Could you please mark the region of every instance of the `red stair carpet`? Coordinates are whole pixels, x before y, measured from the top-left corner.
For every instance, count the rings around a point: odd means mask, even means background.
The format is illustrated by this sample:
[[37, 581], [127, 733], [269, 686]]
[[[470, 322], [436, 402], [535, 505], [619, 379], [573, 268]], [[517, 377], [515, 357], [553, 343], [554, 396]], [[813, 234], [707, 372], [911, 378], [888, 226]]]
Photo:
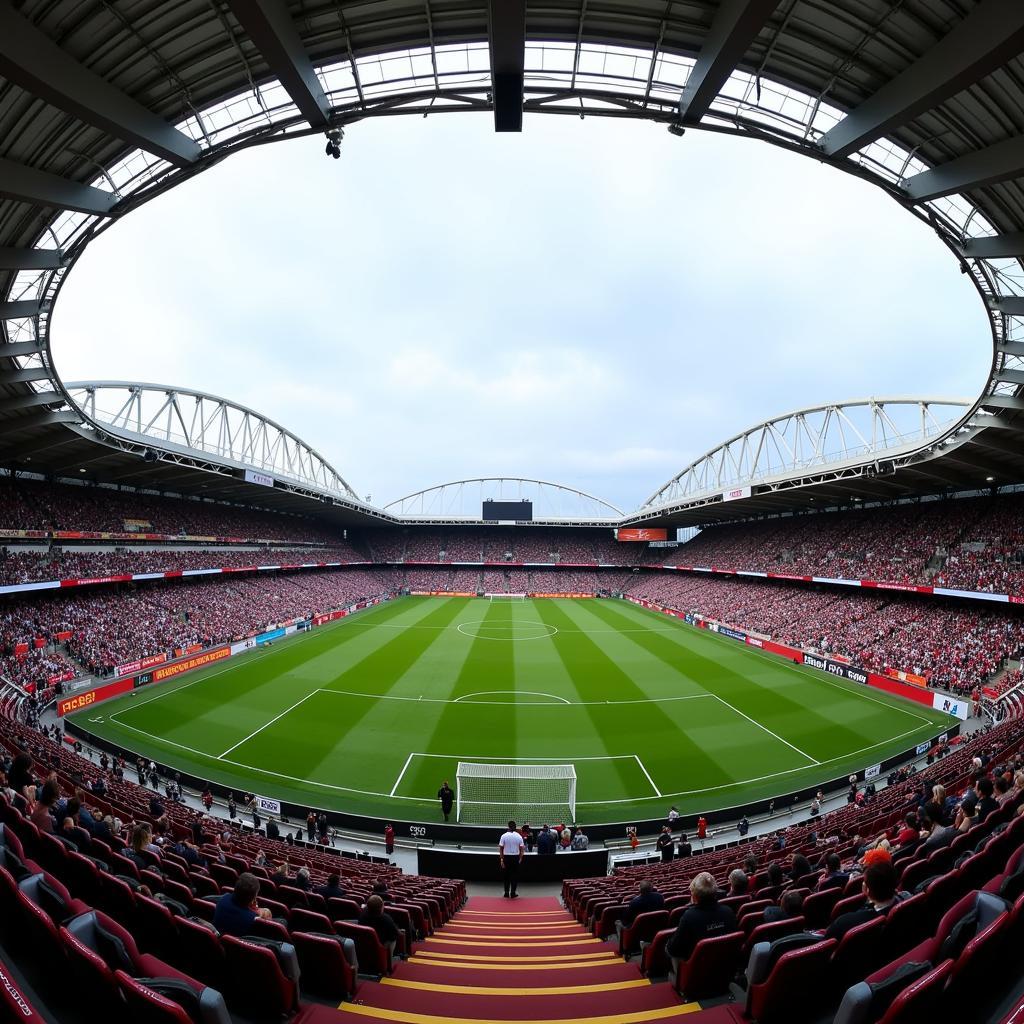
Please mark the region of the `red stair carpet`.
[[682, 1004], [668, 983], [652, 983], [640, 975], [636, 962], [626, 963], [617, 954], [615, 945], [594, 938], [562, 908], [555, 897], [507, 899], [473, 897], [447, 925], [425, 940], [416, 943], [409, 959], [398, 964], [393, 974], [377, 983], [362, 982], [355, 1003], [342, 1003], [341, 1012], [364, 1020], [408, 1024], [567, 1024], [634, 1024], [668, 1020], [701, 1010], [698, 1003]]

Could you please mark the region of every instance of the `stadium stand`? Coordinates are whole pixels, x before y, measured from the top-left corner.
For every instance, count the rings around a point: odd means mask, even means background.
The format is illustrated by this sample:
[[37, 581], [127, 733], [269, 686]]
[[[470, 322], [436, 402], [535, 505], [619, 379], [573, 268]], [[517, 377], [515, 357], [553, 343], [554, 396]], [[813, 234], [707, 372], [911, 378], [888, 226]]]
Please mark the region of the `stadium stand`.
[[136, 533], [243, 540], [272, 540], [288, 543], [323, 544], [338, 543], [336, 532], [311, 519], [266, 512], [218, 503], [102, 487], [43, 482], [24, 478], [1, 477], [0, 482], [0, 530]]

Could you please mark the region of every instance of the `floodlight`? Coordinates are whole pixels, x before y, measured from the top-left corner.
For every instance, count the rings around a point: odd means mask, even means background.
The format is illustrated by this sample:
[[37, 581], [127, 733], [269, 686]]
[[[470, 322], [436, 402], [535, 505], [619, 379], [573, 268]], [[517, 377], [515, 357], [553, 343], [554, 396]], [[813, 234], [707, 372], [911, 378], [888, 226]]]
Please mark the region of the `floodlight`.
[[685, 135], [686, 130], [680, 123], [673, 123], [668, 125], [668, 132], [678, 137], [681, 137]]

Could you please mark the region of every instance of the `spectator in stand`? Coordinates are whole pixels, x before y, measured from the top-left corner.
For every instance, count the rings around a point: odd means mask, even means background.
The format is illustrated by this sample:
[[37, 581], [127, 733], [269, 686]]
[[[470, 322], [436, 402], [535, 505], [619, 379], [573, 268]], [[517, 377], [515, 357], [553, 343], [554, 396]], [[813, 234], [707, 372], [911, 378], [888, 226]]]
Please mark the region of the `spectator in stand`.
[[825, 858], [825, 873], [818, 883], [817, 890], [822, 891], [833, 888], [844, 888], [849, 879], [849, 873], [843, 870], [841, 858], [834, 852], [829, 852]]
[[39, 831], [52, 834], [55, 830], [55, 823], [53, 815], [54, 808], [60, 796], [59, 786], [55, 780], [49, 778], [44, 784], [30, 814], [30, 819]]
[[825, 938], [840, 940], [853, 928], [888, 913], [898, 900], [897, 889], [897, 875], [890, 859], [880, 857], [868, 865], [865, 871], [863, 881], [863, 890], [868, 904], [865, 908], [841, 914], [831, 922], [825, 932]]
[[994, 791], [994, 784], [992, 778], [988, 776], [983, 776], [976, 781], [975, 792], [978, 798], [977, 807], [977, 818], [979, 822], [984, 821], [988, 815], [998, 808], [999, 804], [993, 795]]
[[708, 872], [701, 872], [690, 882], [690, 889], [692, 904], [684, 910], [675, 932], [666, 943], [666, 951], [672, 961], [673, 971], [677, 973], [681, 962], [687, 960], [700, 940], [736, 931], [736, 918], [731, 908], [721, 905], [718, 901], [717, 885], [713, 876]]
[[917, 814], [913, 812], [908, 812], [904, 820], [904, 824], [896, 836], [896, 842], [898, 846], [902, 847], [915, 844], [920, 838], [920, 823]]
[[259, 879], [249, 872], [243, 872], [239, 876], [232, 891], [223, 894], [217, 900], [213, 920], [214, 927], [222, 934], [240, 937], [250, 934], [252, 923], [258, 918], [268, 919], [272, 916], [269, 908], [261, 908], [255, 905], [260, 886]]
[[660, 853], [662, 862], [667, 863], [673, 861], [674, 849], [674, 841], [670, 829], [667, 825], [663, 827], [656, 841], [656, 847]]
[[663, 895], [655, 889], [652, 882], [648, 879], [644, 879], [639, 885], [638, 893], [629, 903], [622, 918], [616, 921], [616, 933], [620, 935], [623, 929], [631, 926], [639, 915], [648, 912], [663, 909], [665, 901]]
[[389, 952], [394, 955], [399, 934], [399, 930], [392, 917], [384, 911], [384, 903], [380, 895], [370, 895], [358, 919], [358, 925], [372, 928], [376, 933], [381, 943], [388, 948]]
[[927, 833], [923, 835], [924, 841], [920, 848], [921, 855], [925, 856], [929, 855], [935, 851], [951, 844], [958, 834], [956, 829], [946, 824], [946, 818], [943, 810], [936, 802], [929, 802], [925, 807], [925, 819], [927, 827]]
[[804, 902], [804, 892], [797, 890], [787, 890], [782, 896], [779, 905], [770, 906], [766, 908], [763, 914], [763, 923], [770, 923], [790, 919], [801, 916]]
[[340, 883], [340, 875], [336, 872], [332, 872], [328, 878], [326, 884], [315, 888], [313, 891], [323, 897], [325, 901], [331, 898], [345, 898], [346, 894]]
[[682, 833], [678, 844], [677, 855], [680, 858], [689, 858], [692, 854], [692, 846], [689, 841], [686, 833]]
[[729, 875], [729, 885], [728, 896], [738, 896], [748, 894], [750, 885], [748, 876], [744, 870], [737, 868], [731, 871]]

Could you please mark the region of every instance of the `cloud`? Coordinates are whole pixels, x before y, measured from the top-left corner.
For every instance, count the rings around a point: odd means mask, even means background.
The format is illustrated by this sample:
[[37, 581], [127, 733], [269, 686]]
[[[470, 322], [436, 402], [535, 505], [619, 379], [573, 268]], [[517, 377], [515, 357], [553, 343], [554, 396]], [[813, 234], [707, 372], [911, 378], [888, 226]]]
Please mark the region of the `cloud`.
[[242, 153], [148, 205], [103, 234], [71, 274], [56, 308], [53, 338], [57, 368], [65, 378], [147, 379], [219, 393], [267, 414], [319, 449], [357, 489], [382, 501], [447, 480], [500, 474], [555, 479], [631, 508], [700, 453], [761, 420], [806, 405], [873, 394], [976, 394], [991, 358], [987, 322], [975, 291], [929, 230], [868, 185], [799, 157], [745, 140], [689, 131], [682, 140], [649, 123], [528, 117], [522, 136], [495, 136], [487, 116], [369, 121], [348, 131], [341, 161], [325, 160], [318, 140], [304, 139]]

